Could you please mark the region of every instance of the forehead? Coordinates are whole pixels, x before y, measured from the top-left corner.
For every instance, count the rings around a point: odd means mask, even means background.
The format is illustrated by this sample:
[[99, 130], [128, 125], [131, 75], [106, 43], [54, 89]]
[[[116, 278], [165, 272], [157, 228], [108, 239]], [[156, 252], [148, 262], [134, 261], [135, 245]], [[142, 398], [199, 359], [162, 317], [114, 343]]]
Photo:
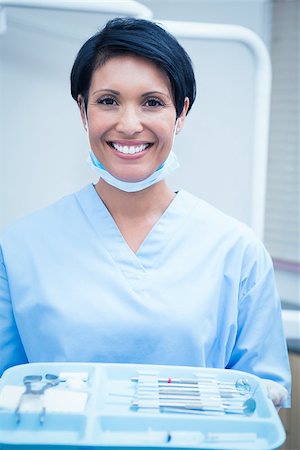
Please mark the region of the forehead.
[[94, 70], [91, 81], [91, 88], [97, 85], [102, 85], [107, 84], [107, 87], [113, 89], [112, 85], [127, 85], [133, 88], [145, 87], [153, 89], [157, 86], [161, 89], [163, 88], [167, 93], [171, 94], [171, 84], [168, 76], [164, 70], [156, 63], [149, 59], [135, 55], [127, 54], [126, 55], [112, 56], [101, 65]]

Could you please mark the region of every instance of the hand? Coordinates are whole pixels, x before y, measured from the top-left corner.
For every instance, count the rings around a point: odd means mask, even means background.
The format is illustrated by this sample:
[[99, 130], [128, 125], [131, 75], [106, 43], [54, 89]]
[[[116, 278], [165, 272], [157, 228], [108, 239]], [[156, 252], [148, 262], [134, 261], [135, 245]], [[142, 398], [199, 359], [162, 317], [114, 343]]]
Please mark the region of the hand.
[[286, 400], [288, 396], [288, 391], [280, 384], [272, 380], [266, 379], [262, 379], [264, 385], [265, 385], [267, 392], [268, 396], [272, 401], [277, 410], [279, 410]]

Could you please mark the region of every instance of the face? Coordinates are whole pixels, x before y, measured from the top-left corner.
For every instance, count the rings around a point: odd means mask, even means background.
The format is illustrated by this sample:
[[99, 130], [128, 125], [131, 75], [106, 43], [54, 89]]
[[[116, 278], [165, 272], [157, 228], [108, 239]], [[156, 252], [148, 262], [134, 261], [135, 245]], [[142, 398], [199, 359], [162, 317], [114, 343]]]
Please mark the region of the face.
[[[176, 120], [176, 111], [172, 97], [169, 79], [156, 65], [149, 60], [140, 57], [124, 55], [112, 58], [94, 72], [92, 77], [87, 110], [88, 130], [91, 147], [98, 160], [103, 164], [107, 171], [119, 179], [126, 181], [139, 181], [144, 179], [154, 172], [167, 158], [172, 146]], [[184, 110], [177, 122], [177, 128], [181, 129], [188, 106], [188, 99], [186, 99]], [[82, 120], [85, 124], [83, 108], [81, 107]]]

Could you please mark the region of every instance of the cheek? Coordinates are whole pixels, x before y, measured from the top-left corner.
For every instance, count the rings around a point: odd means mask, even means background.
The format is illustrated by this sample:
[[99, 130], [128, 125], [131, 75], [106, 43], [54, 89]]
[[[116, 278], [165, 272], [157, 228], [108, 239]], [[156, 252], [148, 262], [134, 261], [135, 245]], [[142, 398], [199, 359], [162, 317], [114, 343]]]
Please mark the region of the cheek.
[[104, 133], [115, 124], [116, 119], [115, 119], [114, 115], [99, 111], [94, 111], [89, 114], [89, 128], [91, 132], [92, 133], [100, 136]]
[[89, 123], [89, 132], [90, 140], [94, 141], [92, 142], [100, 143], [101, 141], [105, 141], [105, 136], [108, 128], [103, 126], [103, 122], [101, 120], [93, 124]]
[[161, 142], [166, 145], [171, 145], [173, 142], [174, 137], [175, 129], [169, 127], [166, 129], [162, 130], [161, 135]]
[[163, 143], [172, 142], [175, 131], [175, 120], [174, 123], [170, 120], [166, 121], [161, 120], [163, 121], [157, 121], [155, 125], [154, 123], [152, 127], [153, 130], [156, 134], [159, 140]]

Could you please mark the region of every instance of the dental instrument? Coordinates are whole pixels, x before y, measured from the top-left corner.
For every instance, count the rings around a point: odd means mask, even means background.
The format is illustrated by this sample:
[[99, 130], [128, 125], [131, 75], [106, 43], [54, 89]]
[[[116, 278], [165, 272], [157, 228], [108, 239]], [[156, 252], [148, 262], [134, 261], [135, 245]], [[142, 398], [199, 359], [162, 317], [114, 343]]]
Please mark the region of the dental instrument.
[[256, 410], [256, 404], [250, 383], [246, 378], [239, 378], [234, 382], [221, 382], [215, 378], [201, 377], [195, 376], [195, 378], [161, 378], [152, 373], [147, 374], [143, 373], [136, 377], [132, 377], [131, 381], [135, 383], [135, 392], [130, 406], [134, 409], [147, 409], [158, 408], [163, 412], [208, 413], [226, 413], [250, 415]]
[[43, 424], [45, 419], [46, 409], [44, 402], [44, 394], [46, 390], [55, 386], [58, 385], [60, 381], [58, 375], [49, 374], [45, 374], [45, 382], [42, 381], [43, 377], [40, 375], [28, 375], [23, 378], [23, 383], [25, 387], [25, 391], [21, 395], [17, 406], [15, 412], [16, 424], [19, 424], [21, 420], [21, 416], [20, 412], [24, 399], [31, 396], [34, 398], [38, 398], [41, 405], [41, 409], [39, 415], [39, 421], [41, 425]]

